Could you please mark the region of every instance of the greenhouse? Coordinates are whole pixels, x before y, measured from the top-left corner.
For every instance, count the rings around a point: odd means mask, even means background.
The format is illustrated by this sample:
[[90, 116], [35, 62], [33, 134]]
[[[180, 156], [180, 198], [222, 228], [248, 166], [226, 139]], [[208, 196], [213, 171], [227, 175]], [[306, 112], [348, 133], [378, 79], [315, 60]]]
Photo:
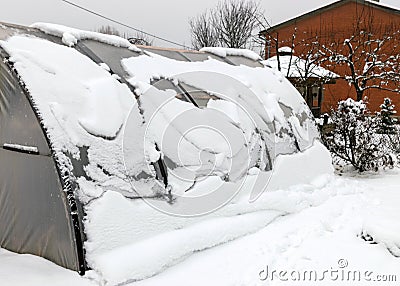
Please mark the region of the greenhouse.
[[[319, 141], [319, 134], [310, 110], [302, 97], [282, 74], [264, 65], [255, 53], [245, 50], [207, 48], [200, 51], [180, 50], [132, 45], [129, 41], [118, 37], [51, 24], [39, 23], [26, 27], [2, 23], [0, 27], [0, 192], [0, 246], [14, 252], [38, 255], [82, 274], [92, 268], [107, 282], [116, 284], [143, 279], [154, 275], [192, 253], [218, 245], [251, 232], [280, 215], [279, 211], [267, 210], [262, 220], [247, 220], [255, 210], [263, 209], [263, 194], [291, 185], [309, 181], [318, 175], [331, 172], [330, 155]], [[212, 221], [211, 227], [204, 228], [203, 221]], [[178, 242], [183, 239], [190, 242], [184, 247]], [[231, 219], [240, 216], [240, 221]]]

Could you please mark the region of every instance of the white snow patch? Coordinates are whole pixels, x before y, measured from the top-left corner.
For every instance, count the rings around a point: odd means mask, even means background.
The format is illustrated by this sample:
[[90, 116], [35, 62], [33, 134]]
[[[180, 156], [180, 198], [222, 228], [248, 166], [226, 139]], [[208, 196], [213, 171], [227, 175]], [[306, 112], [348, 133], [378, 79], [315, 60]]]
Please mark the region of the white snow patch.
[[[350, 178], [328, 177], [318, 177], [309, 184], [293, 186], [285, 191], [271, 192], [253, 208], [254, 214], [247, 216], [240, 216], [238, 221], [231, 217], [210, 223], [210, 231], [220, 233], [212, 238], [223, 238], [217, 227], [219, 223], [226, 222], [228, 226], [222, 226], [228, 237], [234, 232], [232, 226], [240, 232], [242, 228], [248, 229], [260, 222], [261, 229], [223, 244], [188, 255], [194, 244], [208, 241], [209, 231], [205, 222], [194, 224], [189, 218], [181, 220], [192, 227], [184, 228], [178, 225], [173, 226], [181, 236], [169, 232], [144, 235], [150, 227], [156, 229], [172, 227], [170, 221], [146, 216], [146, 210], [139, 216], [128, 212], [144, 208], [140, 203], [127, 200], [114, 192], [106, 192], [107, 199], [96, 203], [111, 201], [111, 197], [126, 203], [118, 205], [121, 211], [127, 211], [126, 216], [130, 215], [130, 223], [143, 222], [143, 230], [139, 225], [137, 230], [141, 237], [139, 241], [143, 248], [136, 248], [137, 253], [123, 252], [134, 245], [123, 247], [112, 252], [114, 260], [106, 260], [108, 250], [100, 252], [99, 259], [115, 281], [128, 278], [128, 285], [142, 286], [161, 285], [188, 285], [188, 279], [193, 286], [216, 285], [286, 285], [292, 281], [280, 281], [276, 276], [272, 284], [270, 276], [266, 281], [259, 280], [265, 277], [268, 265], [269, 276], [273, 270], [300, 273], [313, 270], [318, 272], [321, 279], [324, 271], [334, 271], [332, 278], [343, 269], [338, 266], [339, 259], [344, 259], [349, 263], [344, 271], [368, 272], [370, 278], [376, 279], [377, 275], [396, 276], [397, 282], [374, 283], [370, 281], [332, 281], [329, 275], [325, 275], [325, 280], [317, 282], [303, 281], [294, 281], [293, 284], [304, 286], [315, 285], [327, 286], [364, 284], [396, 286], [400, 278], [400, 260], [387, 250], [394, 251], [399, 243], [398, 229], [400, 196], [398, 191], [400, 187], [400, 169], [382, 173], [372, 174]], [[0, 249], [0, 282], [5, 285], [23, 286], [28, 285], [107, 285], [107, 279], [91, 270], [84, 278], [75, 273], [57, 266], [41, 258], [29, 255], [19, 255]], [[130, 280], [134, 275], [157, 272], [156, 269], [164, 269], [161, 273], [141, 281]], [[370, 244], [359, 237], [363, 230], [372, 235], [377, 244]], [[286, 215], [277, 219], [272, 219], [273, 212], [264, 211], [274, 209], [283, 211]], [[104, 203], [104, 218], [112, 216], [119, 217]], [[123, 275], [131, 262], [139, 268], [132, 269], [133, 276]], [[170, 253], [173, 263], [167, 268], [163, 268], [166, 258]], [[192, 240], [187, 238], [197, 233], [203, 227], [204, 231]], [[120, 259], [126, 262], [119, 271]], [[261, 217], [264, 217], [265, 226], [262, 226]], [[113, 217], [108, 219], [112, 228]], [[175, 253], [184, 254], [178, 259]], [[134, 237], [136, 232], [125, 235]], [[110, 228], [110, 233], [119, 231]], [[113, 240], [113, 235], [104, 239]], [[171, 250], [164, 246], [177, 247]], [[242, 225], [235, 225], [242, 220]], [[147, 270], [144, 265], [150, 265]], [[251, 227], [247, 226], [250, 220]]]
[[[79, 122], [89, 133], [94, 135], [114, 138], [120, 130], [125, 119], [124, 114], [119, 110], [123, 110], [122, 103], [119, 98], [117, 85], [121, 84], [111, 77], [108, 78], [99, 80], [95, 80], [87, 83], [87, 88], [89, 92], [88, 96], [88, 109], [90, 105], [91, 112], [85, 116], [80, 118]], [[105, 116], [110, 110], [114, 110], [112, 116]]]
[[278, 53], [294, 53], [294, 51], [291, 47], [285, 46], [283, 47], [282, 47], [278, 49]]
[[[253, 203], [249, 203], [249, 196], [253, 188], [264, 187], [268, 179], [257, 179], [258, 175], [268, 177], [266, 173], [252, 172], [253, 176], [237, 183], [225, 183], [218, 178], [211, 177], [197, 185], [191, 192], [198, 194], [207, 192], [209, 188], [221, 183], [222, 191], [228, 191], [242, 185], [242, 190], [232, 202], [223, 208], [204, 217], [185, 218], [172, 216], [160, 212], [139, 201], [130, 201], [117, 192], [107, 192], [100, 198], [89, 205], [86, 209], [90, 222], [87, 226], [88, 240], [85, 244], [90, 264], [109, 283], [120, 283], [130, 280], [140, 280], [154, 275], [190, 256], [199, 251], [233, 240], [262, 228], [278, 215], [295, 212], [314, 204], [319, 204], [329, 197], [330, 193], [319, 193], [307, 194], [314, 188], [322, 188], [331, 181], [332, 167], [321, 168], [319, 161], [323, 160], [323, 164], [329, 165], [330, 155], [320, 143], [315, 142], [314, 146], [305, 152], [292, 155], [278, 156], [276, 164], [272, 178], [262, 196]], [[139, 254], [143, 258], [139, 260], [131, 259]], [[171, 209], [179, 208], [179, 203], [177, 206], [171, 205]], [[304, 165], [310, 166], [307, 168], [298, 167]], [[289, 193], [288, 188], [294, 188]]]
[[[396, 233], [399, 217], [395, 210], [400, 198], [396, 193], [400, 185], [400, 170], [390, 173], [375, 175], [361, 179], [344, 179], [337, 177], [328, 184], [298, 187], [287, 193], [287, 199], [291, 200], [291, 195], [298, 195], [298, 204], [311, 203], [314, 196], [314, 203], [286, 216], [271, 222], [268, 226], [257, 232], [224, 245], [194, 254], [186, 260], [149, 279], [137, 282], [131, 285], [144, 286], [161, 284], [172, 285], [187, 285], [188, 277], [196, 277], [190, 280], [191, 285], [281, 285], [294, 284], [303, 286], [316, 285], [323, 286], [369, 284], [380, 275], [393, 276], [397, 277], [396, 282], [385, 281], [379, 284], [396, 285], [400, 277], [400, 260], [392, 255], [383, 243], [369, 244], [360, 238], [361, 231], [365, 229], [366, 221], [371, 226], [375, 226], [375, 237], [392, 232], [390, 241], [392, 245], [398, 241], [393, 238], [399, 237]], [[342, 269], [345, 274], [361, 273], [361, 281], [355, 280], [341, 281], [340, 276]], [[292, 280], [291, 271], [295, 273], [307, 273], [304, 280]], [[324, 276], [324, 280], [318, 281], [307, 279], [310, 271], [318, 272], [318, 279]], [[339, 268], [339, 260], [345, 260], [349, 264], [344, 268]], [[286, 271], [284, 281], [278, 278], [279, 271]], [[363, 273], [369, 273], [367, 277], [370, 281], [364, 280]], [[276, 275], [272, 281], [271, 274], [275, 270]], [[285, 201], [282, 195], [278, 201]], [[339, 279], [335, 278], [337, 272]]]
[[62, 38], [63, 43], [69, 47], [73, 47], [79, 40], [83, 40], [87, 39], [94, 40], [101, 42], [119, 47], [123, 47], [128, 48], [136, 52], [141, 52], [141, 50], [127, 40], [123, 38], [114, 35], [110, 35], [96, 32], [81, 30], [61, 25], [48, 23], [42, 23], [38, 22], [31, 25], [32, 28], [36, 28], [44, 32], [44, 33]]
[[202, 52], [207, 52], [218, 56], [224, 58], [228, 56], [239, 56], [248, 58], [255, 61], [261, 60], [261, 57], [253, 51], [246, 49], [225, 48], [221, 47], [205, 47], [199, 50]]
[[81, 286], [94, 286], [99, 284], [82, 277], [78, 273], [61, 267], [45, 259], [35, 256], [27, 254], [16, 254], [0, 248], [0, 284], [6, 286], [40, 286], [47, 285], [68, 286], [72, 285]]
[[268, 187], [272, 190], [286, 189], [292, 186], [303, 183], [303, 184], [311, 182], [315, 179], [326, 174], [333, 174], [333, 167], [331, 163], [331, 157], [329, 151], [324, 147], [320, 141], [316, 140], [314, 146], [303, 152], [290, 155], [279, 155], [276, 160], [273, 170], [273, 174], [269, 183]]
[[240, 124], [240, 120], [238, 106], [233, 103], [228, 101], [220, 100], [210, 100], [207, 105], [207, 108], [211, 108], [219, 111], [227, 115], [232, 121], [233, 122], [237, 124]]
[[[200, 222], [183, 229], [160, 234], [134, 244], [121, 247], [97, 256], [92, 256], [93, 261], [92, 266], [99, 271], [106, 278], [107, 282], [113, 285], [131, 280], [141, 280], [157, 274], [161, 272], [166, 268], [171, 266], [181, 261], [195, 252], [201, 251], [227, 242], [255, 231], [266, 225], [282, 213], [275, 211], [264, 211], [235, 217], [217, 218], [217, 219]], [[134, 259], [134, 257], [140, 257], [140, 259]]]
[[[283, 112], [280, 104], [287, 106], [292, 115], [302, 116], [306, 115], [311, 117], [310, 111], [299, 93], [280, 73], [276, 73], [271, 69], [261, 67], [255, 68], [244, 66], [234, 66], [214, 59], [210, 59], [203, 62], [183, 62], [170, 59], [151, 53], [151, 57], [146, 55], [122, 60], [122, 64], [131, 77], [129, 80], [131, 84], [138, 87], [138, 92], [143, 93], [148, 90], [150, 82], [154, 79], [164, 78], [182, 82], [209, 93], [220, 97], [236, 106], [238, 114], [229, 107], [226, 103], [224, 113], [236, 122], [240, 119], [240, 127], [244, 129], [246, 138], [250, 139], [254, 133], [254, 124], [256, 124], [259, 130], [264, 133], [264, 137], [274, 142], [282, 141], [281, 146], [295, 146], [287, 142], [294, 139], [287, 137], [282, 140], [275, 135], [282, 129], [290, 130], [287, 118], [291, 116]], [[302, 149], [312, 146], [312, 138], [318, 137], [318, 130], [310, 118], [309, 122], [302, 122], [301, 128], [310, 134], [310, 140], [306, 141], [296, 133], [295, 135]], [[276, 130], [272, 130], [269, 124], [274, 122]], [[280, 150], [276, 153], [285, 153], [289, 150]], [[229, 84], [224, 84], [228, 78], [232, 79]], [[210, 107], [215, 103], [210, 101]], [[297, 152], [293, 148], [292, 152]]]

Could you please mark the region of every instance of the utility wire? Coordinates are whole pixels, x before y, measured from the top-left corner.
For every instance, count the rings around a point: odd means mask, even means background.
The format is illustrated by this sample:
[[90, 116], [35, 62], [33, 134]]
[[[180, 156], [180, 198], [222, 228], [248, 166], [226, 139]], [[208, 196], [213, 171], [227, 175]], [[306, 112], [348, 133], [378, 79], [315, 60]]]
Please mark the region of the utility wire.
[[65, 0], [61, 0], [61, 1], [78, 8], [92, 14], [107, 20], [125, 27], [133, 30], [137, 32], [142, 33], [149, 36], [174, 45], [182, 47], [186, 49], [190, 49], [190, 48], [182, 44], [163, 38], [146, 32], [123, 23], [116, 20], [110, 18], [99, 13], [93, 11], [81, 6], [69, 1]]

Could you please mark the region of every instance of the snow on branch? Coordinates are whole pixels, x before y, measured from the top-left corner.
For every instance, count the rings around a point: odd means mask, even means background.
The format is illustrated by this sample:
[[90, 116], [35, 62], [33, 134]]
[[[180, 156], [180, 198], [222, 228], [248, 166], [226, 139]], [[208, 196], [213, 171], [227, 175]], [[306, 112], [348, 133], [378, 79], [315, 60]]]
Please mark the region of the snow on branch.
[[321, 47], [328, 61], [335, 66], [347, 67], [347, 70], [343, 76], [344, 79], [355, 88], [357, 96], [357, 100], [361, 100], [364, 96], [365, 91], [371, 89], [378, 89], [393, 92], [399, 92], [400, 76], [400, 57], [398, 48], [400, 44], [400, 31], [385, 31], [384, 33], [377, 29], [368, 30], [365, 28], [356, 27], [352, 36], [341, 43], [338, 41], [334, 42], [329, 46], [322, 45]]

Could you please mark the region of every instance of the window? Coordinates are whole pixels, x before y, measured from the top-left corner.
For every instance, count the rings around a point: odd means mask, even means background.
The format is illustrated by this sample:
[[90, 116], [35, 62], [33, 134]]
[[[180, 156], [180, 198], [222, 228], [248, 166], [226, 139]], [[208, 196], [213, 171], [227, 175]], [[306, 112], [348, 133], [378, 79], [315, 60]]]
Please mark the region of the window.
[[180, 100], [187, 102], [192, 102], [196, 107], [203, 108], [207, 107], [207, 104], [210, 99], [219, 99], [219, 97], [210, 94], [203, 90], [198, 89], [185, 83], [181, 82], [176, 85], [170, 80], [166, 79], [161, 79], [151, 83], [155, 88], [162, 90], [173, 90], [177, 93], [175, 97]]

